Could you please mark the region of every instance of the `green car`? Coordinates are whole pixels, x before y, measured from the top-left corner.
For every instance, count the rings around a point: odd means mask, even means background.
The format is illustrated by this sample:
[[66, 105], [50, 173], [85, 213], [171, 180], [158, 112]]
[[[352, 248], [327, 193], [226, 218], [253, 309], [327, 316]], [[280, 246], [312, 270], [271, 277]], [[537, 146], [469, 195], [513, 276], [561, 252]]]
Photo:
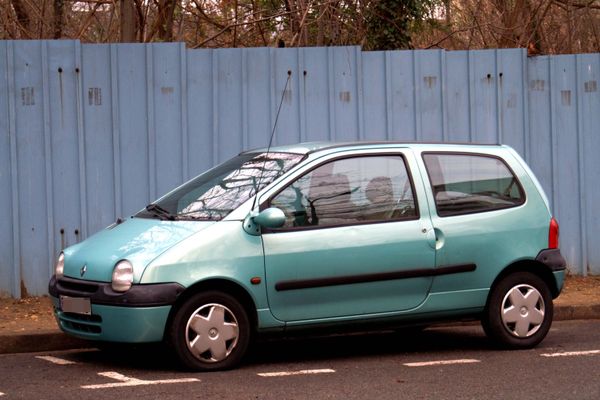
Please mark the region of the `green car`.
[[558, 247], [558, 225], [550, 212], [548, 200], [528, 166], [512, 148], [500, 145], [361, 143], [306, 143], [245, 152], [183, 184], [124, 221], [118, 222], [60, 253], [49, 287], [59, 327], [70, 335], [97, 341], [137, 343], [166, 341], [186, 368], [205, 371], [230, 368], [240, 363], [255, 335], [271, 332], [287, 333], [296, 330], [390, 327], [427, 324], [446, 319], [479, 319], [491, 339], [508, 348], [529, 348], [538, 344], [547, 335], [553, 319], [553, 301], [562, 289], [566, 263]]

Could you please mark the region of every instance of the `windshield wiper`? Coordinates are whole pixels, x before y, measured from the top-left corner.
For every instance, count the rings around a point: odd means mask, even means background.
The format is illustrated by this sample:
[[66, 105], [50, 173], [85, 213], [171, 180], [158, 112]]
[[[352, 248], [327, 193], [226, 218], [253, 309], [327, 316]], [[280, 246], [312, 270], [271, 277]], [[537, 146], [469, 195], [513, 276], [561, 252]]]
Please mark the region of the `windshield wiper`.
[[162, 220], [172, 220], [172, 221], [176, 219], [176, 215], [172, 214], [161, 206], [157, 204], [153, 203], [151, 203], [145, 207], [146, 210], [150, 212], [154, 215], [158, 217]]

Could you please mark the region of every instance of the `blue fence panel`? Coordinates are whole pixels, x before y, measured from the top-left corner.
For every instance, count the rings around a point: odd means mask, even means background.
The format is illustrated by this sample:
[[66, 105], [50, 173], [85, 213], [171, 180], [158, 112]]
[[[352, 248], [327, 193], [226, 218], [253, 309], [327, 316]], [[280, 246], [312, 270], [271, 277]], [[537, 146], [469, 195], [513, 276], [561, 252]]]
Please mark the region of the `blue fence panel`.
[[[296, 142], [300, 140], [299, 107], [300, 103], [298, 81], [299, 77], [298, 66], [298, 57], [299, 49], [281, 49], [281, 51], [273, 52], [271, 56], [270, 75], [270, 81], [265, 82], [272, 90], [270, 97], [270, 102], [265, 104], [270, 115], [270, 127], [265, 133], [270, 136], [272, 127], [275, 123], [280, 102], [281, 106], [273, 140], [274, 145], [286, 143]], [[268, 137], [266, 141], [259, 147], [265, 147], [268, 142]], [[257, 102], [261, 102], [260, 98], [256, 98]]]
[[466, 142], [470, 141], [471, 124], [470, 113], [471, 102], [469, 90], [465, 90], [469, 85], [470, 79], [469, 72], [470, 60], [469, 53], [465, 51], [447, 52], [446, 55], [445, 90], [447, 123], [446, 140], [453, 142]]
[[100, 45], [94, 47], [82, 46], [81, 78], [82, 82], [81, 94], [83, 115], [84, 151], [85, 187], [87, 229], [86, 236], [107, 226], [114, 221], [115, 215], [121, 215], [116, 211], [115, 176], [113, 122], [111, 72], [111, 45]]
[[[501, 50], [498, 52], [497, 65], [498, 105], [499, 133], [498, 142], [508, 144], [521, 154], [527, 157], [527, 148], [525, 139], [527, 135], [526, 118], [525, 119], [526, 111], [525, 105], [526, 101], [525, 76], [524, 77], [526, 60], [517, 60], [518, 55]], [[522, 58], [526, 57], [523, 53]]]
[[579, 178], [580, 185], [579, 206], [582, 211], [582, 217], [580, 227], [582, 232], [577, 237], [581, 239], [582, 245], [582, 256], [581, 265], [591, 267], [592, 272], [600, 275], [600, 247], [597, 243], [599, 235], [600, 219], [599, 201], [600, 197], [600, 163], [599, 159], [600, 145], [600, 54], [576, 56], [577, 62], [578, 112], [579, 152]]
[[554, 166], [554, 211], [559, 221], [569, 222], [561, 224], [561, 249], [565, 257], [574, 265], [581, 265], [581, 241], [579, 237], [579, 228], [580, 218], [579, 199], [573, 199], [573, 193], [579, 193], [579, 183], [578, 179], [579, 167], [579, 153], [577, 121], [577, 90], [575, 68], [575, 56], [557, 56], [551, 58], [550, 72], [552, 77], [550, 92], [552, 106], [552, 127], [553, 145], [557, 150], [557, 156]]
[[442, 65], [445, 58], [441, 50], [435, 51], [415, 51], [415, 87], [417, 96], [416, 100], [417, 116], [417, 136], [419, 140], [430, 141], [443, 141], [445, 132], [444, 125], [444, 99]]
[[387, 52], [370, 52], [363, 55], [363, 81], [362, 79], [363, 91], [364, 131], [366, 136], [374, 140], [385, 140], [390, 137], [392, 129], [392, 119], [390, 113], [390, 106], [392, 94], [391, 91], [390, 62]]
[[12, 165], [14, 144], [14, 137], [15, 131], [12, 125], [14, 112], [14, 105], [9, 106], [9, 102], [14, 104], [14, 90], [9, 82], [9, 73], [12, 77], [13, 70], [11, 62], [9, 67], [9, 58], [8, 52], [11, 47], [7, 42], [0, 42], [0, 170], [0, 216], [0, 221], [4, 221], [0, 226], [0, 273], [0, 296], [6, 297], [15, 291], [14, 278], [16, 259], [13, 252], [14, 243], [13, 232], [18, 232], [18, 221], [13, 221], [13, 196], [17, 194], [13, 189], [13, 169]]
[[[270, 104], [271, 95], [270, 54], [271, 49], [265, 48], [260, 49], [250, 49], [244, 50], [245, 60], [245, 65], [243, 85], [244, 91], [243, 99], [244, 103], [244, 121], [243, 131], [245, 143], [245, 148], [249, 149], [263, 147], [268, 143], [272, 130], [271, 113], [273, 109]], [[295, 80], [300, 79], [296, 73]]]
[[151, 194], [152, 198], [162, 195], [177, 185], [184, 182], [188, 163], [187, 159], [188, 137], [187, 124], [185, 124], [187, 109], [184, 105], [187, 99], [184, 95], [184, 89], [187, 85], [182, 80], [185, 73], [185, 48], [182, 42], [177, 46], [166, 44], [155, 44], [149, 47], [151, 53], [147, 53], [148, 61], [146, 65], [148, 69], [148, 108], [153, 111], [148, 114], [149, 122], [153, 128], [153, 136], [149, 138], [150, 142], [149, 151], [153, 166], [151, 170], [152, 188]]
[[229, 158], [238, 152], [243, 146], [242, 99], [242, 85], [240, 84], [242, 77], [242, 65], [240, 58], [240, 52], [235, 49], [225, 49], [216, 53], [216, 72], [216, 85], [214, 89], [214, 94], [217, 98], [216, 105], [217, 113], [217, 133], [215, 136], [218, 151], [216, 162], [222, 162]]
[[80, 43], [70, 41], [50, 41], [41, 43], [42, 49], [48, 53], [47, 62], [41, 66], [47, 77], [47, 90], [40, 88], [40, 97], [44, 97], [43, 106], [39, 115], [50, 121], [46, 124], [45, 135], [49, 143], [45, 157], [46, 163], [45, 168], [30, 168], [34, 172], [45, 178], [46, 185], [51, 185], [47, 195], [51, 200], [52, 207], [48, 209], [53, 223], [50, 236], [60, 240], [53, 240], [53, 253], [69, 245], [79, 242], [83, 236], [87, 236], [86, 227], [88, 202], [87, 204], [84, 153], [79, 151], [84, 142], [81, 109], [81, 92]]
[[358, 67], [360, 60], [360, 48], [356, 47], [346, 47], [342, 48], [335, 48], [329, 52], [330, 82], [330, 108], [330, 118], [333, 122], [332, 140], [337, 141], [347, 141], [358, 140], [360, 137], [360, 131], [362, 108], [361, 100], [362, 90], [359, 96], [359, 77]]
[[186, 114], [187, 118], [188, 142], [188, 177], [194, 176], [206, 170], [215, 164], [214, 157], [214, 122], [215, 111], [213, 97], [213, 58], [214, 52], [207, 50], [189, 51], [186, 56], [187, 60], [186, 66], [187, 76], [186, 83], [187, 99], [186, 103], [188, 107]]
[[119, 217], [128, 216], [177, 185], [244, 149], [267, 146], [282, 98], [274, 144], [321, 140], [422, 140], [501, 143], [510, 144], [525, 157], [546, 190], [561, 225], [562, 248], [572, 272], [600, 274], [600, 247], [593, 242], [600, 234], [600, 214], [596, 200], [600, 197], [600, 159], [595, 155], [600, 146], [597, 130], [600, 125], [600, 54], [527, 58], [524, 50], [362, 52], [360, 47], [318, 48], [188, 50], [181, 43], [155, 44], [82, 45], [77, 41], [0, 41], [0, 188], [0, 219], [11, 222], [0, 226], [0, 295], [44, 294], [58, 250], [90, 236]]
[[391, 106], [392, 118], [392, 135], [389, 139], [400, 140], [418, 140], [420, 135], [420, 118], [417, 114], [416, 100], [415, 63], [416, 53], [409, 51], [399, 51], [397, 52], [386, 52], [389, 56], [391, 65], [391, 69], [390, 73], [392, 81], [392, 102]]
[[153, 85], [148, 85], [152, 78], [152, 66], [151, 57], [152, 47], [139, 44], [116, 45], [116, 68], [117, 92], [117, 97], [112, 99], [118, 101], [118, 111], [117, 120], [118, 130], [117, 149], [118, 165], [116, 173], [119, 187], [121, 216], [129, 215], [140, 209], [147, 202], [139, 200], [152, 198], [156, 196], [156, 168], [155, 145], [155, 134], [153, 98]]
[[554, 190], [553, 167], [556, 156], [553, 151], [557, 148], [553, 146], [552, 133], [552, 122], [550, 117], [552, 108], [550, 97], [550, 57], [537, 57], [529, 60], [528, 65], [528, 96], [529, 136], [529, 154], [528, 161], [533, 171], [545, 190], [554, 210]]
[[472, 94], [471, 110], [473, 120], [471, 139], [476, 142], [487, 143], [497, 142], [499, 137], [498, 126], [497, 88], [498, 76], [496, 65], [497, 51], [493, 50], [483, 50], [485, 51], [471, 53], [472, 55], [470, 67], [470, 90]]
[[[330, 63], [331, 58], [330, 54], [336, 50], [333, 48], [312, 48], [303, 50], [304, 67], [302, 71], [302, 86], [305, 96], [303, 100], [304, 116], [305, 137], [307, 141], [327, 140], [332, 139], [335, 129], [334, 117], [332, 111], [331, 103], [334, 96], [330, 85], [331, 77], [330, 71], [333, 71], [333, 67]], [[276, 100], [274, 100], [272, 109], [276, 104]], [[275, 93], [271, 94], [274, 98]]]
[[[18, 229], [15, 248], [18, 262], [15, 266], [18, 272], [14, 286], [19, 285], [23, 294], [27, 294], [27, 287], [42, 288], [46, 285], [51, 263], [49, 259], [48, 214], [63, 211], [62, 207], [52, 207], [51, 196], [48, 195], [48, 185], [52, 185], [47, 178], [46, 173], [48, 165], [49, 148], [54, 143], [48, 143], [48, 122], [47, 117], [49, 112], [45, 98], [47, 94], [49, 66], [48, 60], [47, 43], [39, 42], [13, 42], [9, 51], [14, 67], [13, 77], [14, 92], [12, 93], [15, 113], [13, 121], [15, 129], [16, 157], [12, 165], [16, 169], [17, 181], [12, 189], [17, 191], [13, 211], [13, 218], [17, 219]], [[78, 210], [79, 179], [76, 175], [71, 190], [75, 195], [74, 210]], [[79, 214], [69, 215], [69, 220], [77, 219]], [[70, 157], [69, 149], [65, 149], [65, 157]]]

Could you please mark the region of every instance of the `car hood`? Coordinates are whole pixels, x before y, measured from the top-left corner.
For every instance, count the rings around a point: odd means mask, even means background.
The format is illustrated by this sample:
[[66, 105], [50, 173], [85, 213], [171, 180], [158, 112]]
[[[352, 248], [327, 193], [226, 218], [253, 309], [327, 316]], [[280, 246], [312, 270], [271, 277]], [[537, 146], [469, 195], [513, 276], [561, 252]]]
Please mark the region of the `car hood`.
[[146, 266], [159, 255], [177, 243], [215, 223], [214, 221], [166, 221], [155, 219], [131, 218], [120, 224], [104, 229], [78, 244], [64, 250], [65, 258], [64, 275], [68, 277], [103, 282], [110, 282], [112, 278], [112, 272], [116, 262], [126, 259], [132, 263], [134, 270], [134, 283], [138, 282]]

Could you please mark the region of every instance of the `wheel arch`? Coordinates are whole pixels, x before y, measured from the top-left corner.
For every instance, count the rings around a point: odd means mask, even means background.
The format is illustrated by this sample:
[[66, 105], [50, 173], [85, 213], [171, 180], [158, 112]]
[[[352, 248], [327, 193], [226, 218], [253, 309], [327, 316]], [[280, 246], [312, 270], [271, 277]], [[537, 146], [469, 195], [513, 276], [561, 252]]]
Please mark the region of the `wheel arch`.
[[230, 280], [216, 278], [198, 282], [189, 287], [182, 293], [178, 297], [176, 301], [173, 305], [169, 314], [165, 328], [165, 332], [168, 330], [176, 313], [182, 305], [194, 295], [203, 291], [219, 291], [230, 295], [240, 302], [247, 314], [250, 322], [251, 330], [255, 332], [257, 330], [258, 318], [255, 302], [250, 294], [244, 287], [237, 283]]
[[[518, 272], [527, 272], [536, 275], [546, 283], [551, 293], [553, 299], [559, 296], [560, 291], [557, 285], [557, 283], [551, 270], [547, 266], [540, 262], [535, 260], [520, 260], [509, 265], [497, 276], [493, 282], [489, 292], [491, 294], [496, 286], [506, 277], [511, 274]], [[489, 294], [487, 303], [489, 303]]]
[[[556, 290], [556, 284], [553, 283], [554, 277], [548, 268], [536, 261], [523, 260], [510, 265], [502, 271], [495, 280], [491, 288], [486, 302], [486, 306], [481, 318], [481, 323], [486, 335], [492, 339], [495, 343], [503, 348], [512, 349], [526, 349], [534, 347], [546, 337], [553, 320], [553, 305], [552, 298]], [[513, 303], [512, 300], [507, 300], [508, 295], [512, 290], [531, 290], [537, 292], [535, 305], [526, 305], [522, 302]], [[514, 309], [513, 305], [520, 307], [516, 311], [519, 317], [513, 315], [509, 320], [505, 320], [507, 305]], [[539, 310], [538, 314], [541, 318], [530, 318], [529, 313], [531, 307]], [[530, 287], [526, 289], [521, 289], [521, 286]], [[538, 299], [543, 299], [541, 304]]]

